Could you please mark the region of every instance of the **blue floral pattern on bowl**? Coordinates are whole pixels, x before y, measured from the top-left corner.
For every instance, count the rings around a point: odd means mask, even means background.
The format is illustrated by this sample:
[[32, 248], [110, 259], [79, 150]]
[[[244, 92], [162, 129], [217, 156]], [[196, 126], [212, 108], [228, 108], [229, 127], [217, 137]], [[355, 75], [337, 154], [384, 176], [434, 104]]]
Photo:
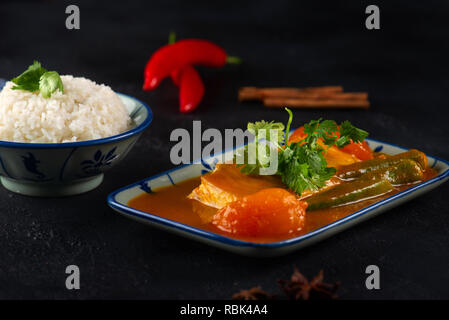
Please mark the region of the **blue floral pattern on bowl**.
[[97, 150], [94, 155], [92, 160], [85, 160], [81, 162], [82, 167], [83, 171], [87, 174], [96, 174], [101, 172], [101, 169], [107, 166], [111, 166], [112, 162], [119, 156], [115, 153], [117, 147], [113, 147], [107, 154], [103, 154], [101, 150]]
[[41, 162], [30, 152], [28, 152], [27, 155], [23, 156], [22, 155], [23, 163], [27, 171], [35, 175], [38, 179], [42, 179], [45, 178], [45, 174], [44, 174], [38, 170], [38, 164]]

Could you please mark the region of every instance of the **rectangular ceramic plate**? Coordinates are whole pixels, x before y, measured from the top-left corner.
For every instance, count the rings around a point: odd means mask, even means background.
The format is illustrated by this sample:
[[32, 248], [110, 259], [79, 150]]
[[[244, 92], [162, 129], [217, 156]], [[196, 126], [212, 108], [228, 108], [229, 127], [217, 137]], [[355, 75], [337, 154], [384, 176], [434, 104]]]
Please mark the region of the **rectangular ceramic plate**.
[[[135, 197], [159, 188], [179, 183], [188, 179], [200, 176], [212, 170], [216, 164], [224, 155], [226, 159], [232, 158], [233, 150], [229, 150], [221, 154], [186, 165], [181, 166], [145, 179], [111, 193], [108, 197], [108, 204], [116, 211], [126, 216], [137, 220], [178, 234], [190, 238], [201, 241], [207, 244], [222, 248], [232, 252], [246, 255], [267, 257], [281, 255], [294, 251], [331, 236], [367, 219], [431, 190], [446, 181], [449, 177], [449, 162], [428, 155], [429, 165], [437, 171], [436, 177], [379, 201], [348, 216], [301, 236], [282, 241], [269, 243], [259, 243], [237, 240], [197, 228], [129, 207], [128, 202]], [[366, 139], [370, 146], [376, 152], [384, 152], [388, 154], [396, 154], [409, 150], [404, 148], [371, 139]]]

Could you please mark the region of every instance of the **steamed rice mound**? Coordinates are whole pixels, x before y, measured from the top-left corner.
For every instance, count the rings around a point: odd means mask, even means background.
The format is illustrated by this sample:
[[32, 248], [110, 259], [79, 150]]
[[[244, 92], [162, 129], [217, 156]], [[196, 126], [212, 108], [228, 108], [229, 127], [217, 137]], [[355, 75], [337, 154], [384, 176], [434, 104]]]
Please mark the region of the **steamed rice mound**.
[[61, 77], [64, 87], [64, 94], [59, 91], [52, 94], [50, 98], [46, 99], [38, 92], [34, 93], [21, 90], [12, 90], [13, 82], [7, 82], [0, 94], [0, 140], [19, 142], [42, 143], [55, 143], [80, 141], [104, 138], [124, 132], [130, 127], [131, 121], [125, 106], [119, 97], [109, 86], [99, 85], [88, 79], [67, 75]]

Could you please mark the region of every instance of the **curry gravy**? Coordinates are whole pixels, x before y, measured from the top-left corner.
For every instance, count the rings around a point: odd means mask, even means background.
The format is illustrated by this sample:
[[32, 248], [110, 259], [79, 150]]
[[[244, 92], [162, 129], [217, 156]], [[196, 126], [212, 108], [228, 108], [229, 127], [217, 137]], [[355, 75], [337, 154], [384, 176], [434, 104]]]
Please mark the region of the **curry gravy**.
[[[195, 200], [187, 199], [187, 196], [201, 183], [200, 176], [183, 182], [179, 184], [158, 189], [153, 193], [145, 193], [131, 200], [128, 205], [133, 208], [188, 225], [235, 239], [261, 243], [274, 242], [284, 240], [305, 234], [343, 218], [363, 208], [415, 185], [415, 184], [401, 186], [386, 194], [370, 199], [361, 201], [347, 205], [321, 210], [307, 211], [305, 227], [301, 231], [276, 237], [245, 237], [223, 232], [210, 223], [204, 223], [205, 220], [203, 215], [213, 215], [218, 209], [206, 206]], [[425, 181], [434, 177], [437, 173], [432, 169], [429, 168], [425, 170]]]

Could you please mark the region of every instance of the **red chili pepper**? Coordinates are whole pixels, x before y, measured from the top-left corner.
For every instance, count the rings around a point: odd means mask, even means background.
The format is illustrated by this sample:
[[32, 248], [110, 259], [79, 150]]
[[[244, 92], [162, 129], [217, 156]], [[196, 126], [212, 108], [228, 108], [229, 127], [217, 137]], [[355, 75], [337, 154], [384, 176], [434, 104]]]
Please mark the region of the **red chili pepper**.
[[193, 66], [187, 65], [183, 69], [172, 72], [171, 76], [174, 83], [179, 86], [179, 104], [181, 112], [186, 113], [193, 111], [197, 107], [201, 101], [203, 97], [205, 90], [202, 79]]
[[175, 71], [189, 65], [200, 65], [214, 67], [221, 67], [227, 63], [239, 63], [240, 59], [233, 57], [227, 56], [225, 51], [217, 45], [207, 40], [193, 39], [181, 40], [173, 44], [166, 45], [156, 51], [152, 56], [148, 62], [145, 69], [145, 75], [144, 90], [153, 90], [159, 85], [161, 81]]
[[176, 70], [172, 72], [171, 72], [170, 76], [173, 83], [177, 86], [179, 86], [180, 77], [182, 73], [182, 69], [178, 69]]

